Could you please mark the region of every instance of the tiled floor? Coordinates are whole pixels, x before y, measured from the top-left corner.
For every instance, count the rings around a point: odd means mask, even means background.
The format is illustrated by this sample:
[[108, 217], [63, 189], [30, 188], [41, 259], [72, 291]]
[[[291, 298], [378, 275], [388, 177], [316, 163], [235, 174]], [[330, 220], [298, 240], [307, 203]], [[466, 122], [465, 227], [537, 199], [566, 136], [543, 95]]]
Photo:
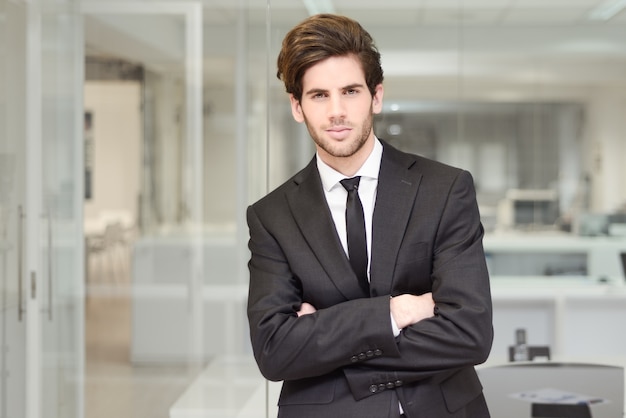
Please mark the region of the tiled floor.
[[86, 337], [85, 418], [168, 418], [170, 407], [200, 372], [201, 367], [190, 365], [134, 365], [129, 362], [131, 327], [131, 303], [128, 280], [114, 282], [89, 284], [86, 302], [85, 333]]

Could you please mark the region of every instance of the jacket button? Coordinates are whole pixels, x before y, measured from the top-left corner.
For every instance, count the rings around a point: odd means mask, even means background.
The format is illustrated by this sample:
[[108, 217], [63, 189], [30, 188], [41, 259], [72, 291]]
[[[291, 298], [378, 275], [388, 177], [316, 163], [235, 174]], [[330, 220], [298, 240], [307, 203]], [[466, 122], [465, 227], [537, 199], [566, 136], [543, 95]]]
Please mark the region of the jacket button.
[[369, 387], [369, 391], [372, 393], [376, 393], [378, 391], [378, 387], [374, 384]]
[[398, 387], [403, 385], [403, 381], [402, 380], [398, 380], [395, 382], [395, 386]]
[[356, 356], [352, 356], [350, 360], [351, 360], [352, 363], [354, 363], [358, 362], [358, 357]]
[[374, 351], [374, 355], [376, 356], [380, 356], [382, 355], [382, 351], [379, 349], [375, 349]]
[[389, 389], [394, 389], [395, 386], [393, 382], [389, 382], [386, 384], [386, 388]]
[[374, 352], [372, 350], [368, 350], [366, 353], [366, 355], [369, 359], [369, 357], [373, 357], [374, 356]]
[[358, 359], [360, 360], [364, 360], [366, 359], [366, 355], [365, 353], [361, 353], [358, 355]]

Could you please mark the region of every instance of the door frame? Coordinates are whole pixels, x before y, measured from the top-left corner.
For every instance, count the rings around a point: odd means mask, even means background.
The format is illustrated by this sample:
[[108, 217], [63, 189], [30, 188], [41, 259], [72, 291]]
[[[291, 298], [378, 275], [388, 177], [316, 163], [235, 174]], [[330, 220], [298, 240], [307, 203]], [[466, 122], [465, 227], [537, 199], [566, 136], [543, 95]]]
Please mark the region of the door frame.
[[[45, 87], [43, 83], [44, 18], [49, 15], [72, 15], [71, 30], [75, 32], [74, 43], [68, 46], [74, 57], [71, 64], [73, 73], [83, 74], [83, 61], [77, 57], [83, 57], [81, 30], [77, 5], [80, 0], [71, 0], [62, 4], [57, 4], [44, 0], [12, 0], [24, 8], [25, 18], [24, 33], [26, 41], [24, 54], [25, 76], [24, 94], [25, 98], [25, 181], [24, 250], [23, 271], [20, 279], [24, 292], [24, 302], [26, 327], [25, 356], [25, 418], [39, 418], [43, 417], [44, 343], [44, 313], [51, 322], [53, 305], [52, 276], [51, 218], [43, 219], [51, 213], [45, 214], [43, 174], [44, 175], [43, 129]], [[76, 328], [77, 344], [76, 349], [78, 353], [83, 353], [82, 295], [84, 291], [81, 279], [83, 270], [82, 257], [77, 257], [71, 269], [76, 284], [76, 322], [71, 324]], [[71, 162], [76, 184], [82, 184], [82, 140], [83, 122], [77, 111], [70, 131], [77, 133], [70, 139], [77, 149]], [[76, 358], [76, 410], [78, 414], [83, 414], [83, 396], [82, 377], [84, 370], [83, 357]], [[82, 222], [82, 187], [78, 186], [72, 202], [75, 223]], [[83, 250], [82, 231], [77, 228], [70, 229], [69, 241], [79, 255]], [[77, 93], [82, 87], [82, 80], [77, 78], [70, 90]], [[75, 97], [74, 106], [82, 109], [82, 95]]]

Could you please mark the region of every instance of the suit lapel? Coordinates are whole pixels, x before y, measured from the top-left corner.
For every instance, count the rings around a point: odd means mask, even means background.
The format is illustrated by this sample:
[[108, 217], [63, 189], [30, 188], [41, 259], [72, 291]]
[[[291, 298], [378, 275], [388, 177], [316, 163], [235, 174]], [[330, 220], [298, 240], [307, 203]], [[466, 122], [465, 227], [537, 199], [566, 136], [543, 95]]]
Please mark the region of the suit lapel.
[[384, 148], [379, 176], [376, 200], [373, 218], [372, 256], [370, 274], [371, 288], [376, 290], [377, 294], [382, 295], [390, 293], [397, 255], [405, 233], [421, 179], [421, 174], [415, 167], [416, 160], [409, 155], [400, 152], [383, 142]]
[[360, 289], [357, 278], [352, 269], [342, 247], [326, 201], [314, 158], [309, 165], [293, 178], [297, 186], [286, 194], [293, 216], [308, 244], [330, 278], [342, 294], [348, 299], [367, 297]]

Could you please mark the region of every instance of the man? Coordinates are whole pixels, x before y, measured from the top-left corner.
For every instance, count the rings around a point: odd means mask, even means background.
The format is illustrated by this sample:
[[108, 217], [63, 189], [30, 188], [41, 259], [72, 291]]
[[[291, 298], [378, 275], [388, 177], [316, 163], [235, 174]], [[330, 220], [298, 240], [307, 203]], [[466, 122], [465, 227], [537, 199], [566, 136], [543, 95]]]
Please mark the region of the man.
[[[373, 115], [382, 111], [383, 77], [379, 54], [369, 34], [356, 21], [336, 15], [317, 15], [304, 20], [286, 35], [278, 59], [278, 76], [285, 83], [295, 121], [305, 123], [316, 146], [316, 155], [307, 167], [247, 210], [251, 249], [248, 315], [254, 356], [263, 375], [270, 380], [284, 381], [279, 401], [279, 418], [306, 418], [489, 417], [488, 411], [474, 366], [485, 361], [492, 345], [492, 315], [489, 282], [482, 245], [483, 234], [471, 176], [467, 172], [397, 150], [373, 135]], [[365, 227], [365, 236], [355, 233], [354, 225]], [[342, 185], [346, 178], [354, 178], [359, 184]], [[354, 247], [361, 238], [361, 256]]]

